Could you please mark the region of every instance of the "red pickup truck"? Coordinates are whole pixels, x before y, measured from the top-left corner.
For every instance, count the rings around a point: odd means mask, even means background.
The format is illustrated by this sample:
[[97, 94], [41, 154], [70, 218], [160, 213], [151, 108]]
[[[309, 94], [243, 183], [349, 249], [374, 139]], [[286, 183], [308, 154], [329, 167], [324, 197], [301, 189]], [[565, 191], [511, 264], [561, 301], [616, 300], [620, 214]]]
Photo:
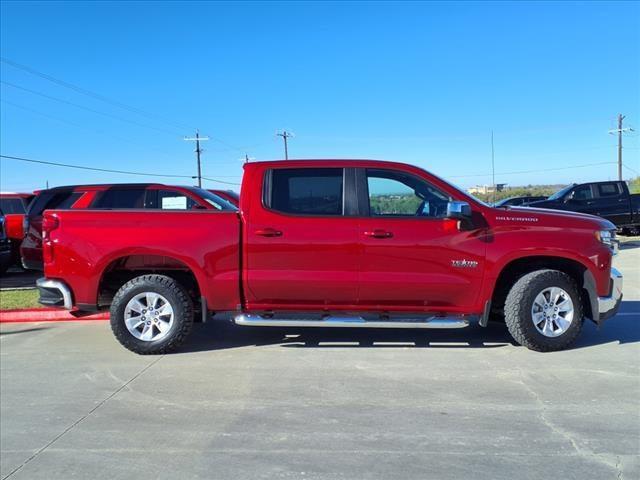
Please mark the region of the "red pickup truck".
[[492, 208], [420, 168], [398, 163], [360, 160], [300, 160], [250, 163], [245, 166], [239, 210], [227, 211], [200, 210], [188, 211], [135, 210], [113, 211], [83, 210], [45, 211], [43, 225], [45, 277], [38, 281], [41, 303], [82, 311], [110, 308], [112, 331], [124, 347], [141, 354], [160, 353], [175, 349], [188, 336], [195, 318], [207, 319], [211, 313], [231, 312], [235, 324], [252, 326], [413, 328], [459, 328], [477, 322], [484, 327], [490, 318], [502, 318], [515, 341], [533, 350], [548, 351], [566, 348], [578, 337], [585, 317], [599, 324], [616, 313], [622, 298], [622, 275], [611, 266], [617, 244], [614, 225], [604, 219], [583, 214], [528, 208]]

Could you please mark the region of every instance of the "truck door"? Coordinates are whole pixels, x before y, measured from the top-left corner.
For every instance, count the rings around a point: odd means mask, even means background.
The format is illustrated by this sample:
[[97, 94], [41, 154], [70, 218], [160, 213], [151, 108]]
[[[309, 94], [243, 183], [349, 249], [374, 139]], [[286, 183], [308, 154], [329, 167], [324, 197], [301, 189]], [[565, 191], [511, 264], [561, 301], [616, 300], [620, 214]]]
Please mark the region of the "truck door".
[[595, 203], [596, 208], [594, 214], [601, 216], [617, 225], [623, 225], [631, 222], [631, 208], [629, 195], [624, 192], [620, 183], [616, 182], [608, 182], [595, 184], [597, 196]]
[[357, 223], [349, 214], [350, 204], [345, 195], [346, 185], [353, 176], [353, 169], [303, 167], [299, 168], [269, 168], [262, 173], [262, 198], [253, 190], [249, 214], [243, 213], [246, 218], [244, 237], [246, 245], [244, 275], [247, 307], [255, 309], [326, 309], [356, 304], [358, 270]]
[[594, 185], [590, 184], [585, 184], [577, 186], [567, 193], [563, 200], [562, 209], [565, 210], [583, 213], [595, 214], [595, 202]]
[[486, 244], [482, 230], [460, 231], [456, 220], [445, 218], [450, 197], [419, 177], [390, 169], [367, 169], [358, 171], [358, 188], [367, 192], [364, 215], [359, 218], [359, 239], [363, 253], [360, 277], [359, 302], [363, 306], [392, 310], [396, 307], [430, 311], [441, 309], [454, 312], [474, 304], [480, 290], [484, 267]]

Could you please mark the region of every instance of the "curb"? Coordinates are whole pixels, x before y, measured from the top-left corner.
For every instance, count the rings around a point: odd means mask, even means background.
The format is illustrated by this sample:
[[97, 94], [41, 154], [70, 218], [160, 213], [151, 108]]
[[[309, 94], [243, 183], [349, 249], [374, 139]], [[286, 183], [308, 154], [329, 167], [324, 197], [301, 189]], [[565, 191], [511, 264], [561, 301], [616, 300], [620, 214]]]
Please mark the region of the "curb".
[[101, 312], [89, 315], [85, 315], [76, 317], [70, 311], [54, 308], [34, 308], [32, 309], [18, 309], [0, 310], [0, 323], [15, 323], [38, 322], [53, 322], [76, 321], [101, 321], [109, 319], [109, 312]]

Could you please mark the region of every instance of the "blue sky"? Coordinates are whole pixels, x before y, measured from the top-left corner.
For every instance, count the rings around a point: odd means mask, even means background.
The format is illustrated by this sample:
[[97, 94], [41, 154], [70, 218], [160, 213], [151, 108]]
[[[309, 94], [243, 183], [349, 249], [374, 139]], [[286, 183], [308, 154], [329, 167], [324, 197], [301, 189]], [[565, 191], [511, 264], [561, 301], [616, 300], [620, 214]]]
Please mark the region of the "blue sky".
[[[563, 183], [616, 178], [615, 164], [567, 168], [616, 161], [616, 138], [608, 134], [618, 113], [626, 114], [628, 126], [640, 127], [640, 2], [509, 3], [293, 2], [280, 3], [96, 2], [1, 2], [1, 54], [5, 58], [143, 111], [144, 115], [98, 100], [2, 62], [1, 154], [106, 168], [181, 175], [195, 175], [193, 146], [182, 139], [196, 128], [213, 139], [204, 144], [203, 171], [206, 176], [239, 183], [244, 153], [261, 160], [283, 158], [282, 141], [273, 134], [284, 127], [297, 135], [290, 142], [291, 158], [370, 158], [403, 161], [419, 165], [463, 186], [491, 183], [490, 131], [495, 130], [496, 181], [512, 184]], [[0, 189], [19, 191], [71, 183], [146, 181], [144, 177], [81, 171], [1, 159]], [[640, 172], [640, 138], [637, 132], [625, 137], [625, 164]], [[190, 180], [165, 179], [166, 183], [184, 183]], [[226, 186], [206, 181], [209, 188]]]

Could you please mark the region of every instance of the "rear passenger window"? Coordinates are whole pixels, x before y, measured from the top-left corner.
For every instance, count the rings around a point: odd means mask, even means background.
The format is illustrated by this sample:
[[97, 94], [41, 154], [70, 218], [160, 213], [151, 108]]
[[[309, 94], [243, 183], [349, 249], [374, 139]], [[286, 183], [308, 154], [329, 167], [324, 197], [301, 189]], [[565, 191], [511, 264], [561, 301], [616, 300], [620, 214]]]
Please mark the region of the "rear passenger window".
[[599, 197], [607, 197], [618, 196], [620, 193], [618, 184], [614, 183], [607, 183], [598, 185], [599, 193]]
[[266, 202], [269, 207], [280, 212], [292, 214], [307, 215], [333, 215], [338, 216], [343, 214], [343, 168], [305, 168], [303, 169], [275, 169], [270, 171], [270, 179], [265, 197]]
[[43, 210], [54, 209], [68, 209], [82, 196], [83, 192], [66, 192], [55, 194], [47, 203]]
[[116, 209], [140, 209], [145, 207], [145, 189], [110, 189], [98, 194], [91, 208]]

